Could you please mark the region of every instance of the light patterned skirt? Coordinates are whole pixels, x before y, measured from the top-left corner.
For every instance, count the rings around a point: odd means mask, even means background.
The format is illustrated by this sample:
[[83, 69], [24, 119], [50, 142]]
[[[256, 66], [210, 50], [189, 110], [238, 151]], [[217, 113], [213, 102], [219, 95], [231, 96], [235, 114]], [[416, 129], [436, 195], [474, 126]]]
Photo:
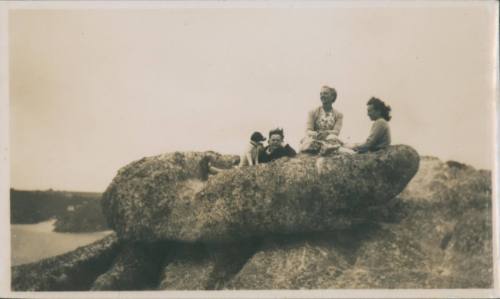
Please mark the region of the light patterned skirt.
[[328, 138], [320, 139], [316, 137], [308, 135], [301, 140], [299, 148], [300, 152], [314, 154], [326, 155], [338, 152], [338, 151], [342, 146], [342, 142], [337, 138]]

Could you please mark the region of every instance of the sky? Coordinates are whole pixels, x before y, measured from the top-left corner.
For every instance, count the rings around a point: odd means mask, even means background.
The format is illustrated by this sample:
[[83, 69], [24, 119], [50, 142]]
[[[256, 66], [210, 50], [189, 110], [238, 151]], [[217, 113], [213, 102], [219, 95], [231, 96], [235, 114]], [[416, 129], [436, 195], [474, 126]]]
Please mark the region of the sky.
[[320, 105], [319, 93], [322, 85], [334, 86], [338, 94], [334, 107], [344, 114], [344, 123], [340, 138], [350, 142], [363, 142], [372, 126], [366, 114], [366, 103], [371, 96], [379, 97], [392, 107], [391, 133], [394, 144], [409, 144], [421, 154], [467, 163], [477, 168], [492, 169], [493, 155], [496, 50], [495, 43], [496, 5], [492, 2], [475, 2], [468, 5], [392, 5], [359, 4], [314, 8], [192, 8], [60, 10], [40, 9], [11, 10], [9, 14], [10, 159], [11, 187], [18, 189], [104, 191], [120, 168], [137, 159], [172, 151], [211, 150], [231, 154], [241, 154], [253, 130], [266, 134], [274, 127], [284, 127], [286, 142], [296, 149], [304, 134], [308, 111]]

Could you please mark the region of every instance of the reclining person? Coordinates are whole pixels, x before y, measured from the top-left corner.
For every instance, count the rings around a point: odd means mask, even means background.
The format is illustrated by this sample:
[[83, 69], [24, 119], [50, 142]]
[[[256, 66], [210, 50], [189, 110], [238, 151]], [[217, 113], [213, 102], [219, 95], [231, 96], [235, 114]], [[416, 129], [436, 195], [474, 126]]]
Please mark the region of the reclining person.
[[259, 163], [265, 163], [273, 161], [283, 157], [292, 157], [296, 156], [296, 152], [291, 146], [287, 144], [283, 145], [284, 139], [284, 134], [283, 129], [278, 128], [270, 131], [269, 136], [268, 144], [261, 153], [259, 157]]

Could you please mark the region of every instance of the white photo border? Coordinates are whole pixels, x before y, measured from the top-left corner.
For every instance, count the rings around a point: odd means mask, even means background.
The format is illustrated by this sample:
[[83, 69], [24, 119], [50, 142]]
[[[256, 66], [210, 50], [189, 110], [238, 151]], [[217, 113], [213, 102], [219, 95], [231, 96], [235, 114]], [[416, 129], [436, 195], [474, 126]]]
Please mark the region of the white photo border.
[[9, 61], [8, 34], [9, 14], [10, 10], [29, 9], [144, 9], [176, 8], [254, 8], [291, 7], [295, 8], [310, 7], [347, 7], [368, 5], [381, 7], [392, 6], [419, 7], [423, 5], [439, 7], [452, 5], [457, 6], [488, 6], [495, 11], [497, 21], [499, 5], [498, 1], [418, 1], [248, 1], [101, 1], [20, 1], [0, 2], [0, 150], [0, 194], [2, 199], [0, 203], [0, 211], [2, 211], [0, 237], [4, 245], [0, 251], [0, 297], [21, 298], [162, 298], [326, 298], [485, 298], [500, 298], [500, 283], [499, 272], [500, 254], [498, 222], [499, 212], [499, 191], [498, 187], [500, 160], [500, 147], [498, 143], [500, 139], [500, 105], [499, 101], [500, 93], [498, 88], [500, 75], [499, 66], [498, 22], [496, 26], [496, 47], [491, 50], [496, 62], [496, 72], [492, 76], [492, 83], [497, 91], [493, 112], [495, 121], [494, 138], [493, 201], [492, 209], [493, 217], [493, 253], [494, 287], [490, 289], [375, 289], [316, 290], [216, 291], [144, 291], [122, 292], [12, 292], [10, 270], [11, 266], [10, 253], [10, 213], [9, 194], [10, 184], [9, 88]]

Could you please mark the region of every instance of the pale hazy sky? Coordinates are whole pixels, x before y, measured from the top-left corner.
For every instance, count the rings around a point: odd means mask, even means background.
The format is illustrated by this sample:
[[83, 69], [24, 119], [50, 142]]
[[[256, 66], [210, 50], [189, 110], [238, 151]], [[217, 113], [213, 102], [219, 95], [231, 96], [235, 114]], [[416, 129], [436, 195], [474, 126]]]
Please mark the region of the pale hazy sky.
[[9, 12], [11, 186], [20, 189], [55, 189], [93, 191], [104, 191], [120, 167], [142, 157], [178, 150], [214, 150], [224, 153], [240, 154], [254, 129], [267, 134], [269, 129], [281, 125], [285, 130], [286, 140], [296, 149], [305, 129], [307, 112], [320, 104], [319, 93], [321, 85], [327, 84], [337, 88], [338, 98], [334, 106], [345, 114], [341, 138], [356, 142], [366, 139], [371, 124], [366, 114], [366, 102], [372, 96], [380, 97], [393, 107], [391, 126], [393, 143], [410, 144], [422, 154], [461, 161], [479, 168], [493, 169], [493, 122], [496, 6], [493, 2], [469, 2], [474, 5], [410, 6], [365, 6], [320, 8], [192, 9], [105, 10], [18, 10]]

